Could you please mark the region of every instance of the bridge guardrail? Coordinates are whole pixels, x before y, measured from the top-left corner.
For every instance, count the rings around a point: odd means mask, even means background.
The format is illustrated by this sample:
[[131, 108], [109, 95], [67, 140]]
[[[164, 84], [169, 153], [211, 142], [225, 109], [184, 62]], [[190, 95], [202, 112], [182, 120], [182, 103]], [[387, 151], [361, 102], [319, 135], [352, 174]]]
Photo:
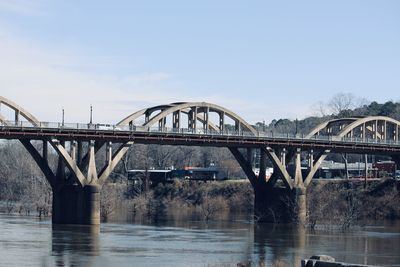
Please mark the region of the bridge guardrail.
[[269, 138], [285, 140], [304, 140], [337, 141], [351, 143], [393, 145], [400, 146], [400, 142], [396, 140], [385, 140], [366, 138], [366, 139], [355, 137], [345, 137], [317, 135], [307, 139], [303, 134], [285, 134], [279, 133], [258, 131], [256, 135], [249, 131], [240, 130], [240, 131], [226, 129], [222, 131], [218, 131], [213, 129], [204, 129], [200, 128], [196, 129], [163, 127], [164, 128], [129, 125], [98, 124], [82, 123], [70, 123], [48, 122], [41, 122], [37, 125], [33, 125], [32, 123], [25, 121], [7, 121], [3, 122], [0, 122], [1, 127], [35, 128], [67, 130], [69, 129], [76, 130], [87, 130], [110, 131], [114, 131], [160, 133], [171, 133], [178, 134], [176, 133], [191, 135], [193, 134], [198, 135], [224, 136], [241, 137]]

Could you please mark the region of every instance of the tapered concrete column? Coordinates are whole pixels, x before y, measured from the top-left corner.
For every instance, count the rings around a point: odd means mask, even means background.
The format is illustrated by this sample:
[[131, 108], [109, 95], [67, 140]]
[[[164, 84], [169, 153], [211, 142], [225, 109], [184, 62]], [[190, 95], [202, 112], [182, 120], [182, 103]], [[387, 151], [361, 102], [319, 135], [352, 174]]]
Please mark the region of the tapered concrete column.
[[297, 187], [302, 187], [303, 185], [303, 179], [301, 169], [301, 150], [299, 149], [296, 150], [295, 163], [295, 171], [294, 175], [295, 185]]
[[96, 225], [100, 224], [100, 188], [96, 185], [85, 185], [83, 188], [77, 185], [63, 185], [53, 191], [52, 220], [53, 224], [71, 224], [92, 225]]

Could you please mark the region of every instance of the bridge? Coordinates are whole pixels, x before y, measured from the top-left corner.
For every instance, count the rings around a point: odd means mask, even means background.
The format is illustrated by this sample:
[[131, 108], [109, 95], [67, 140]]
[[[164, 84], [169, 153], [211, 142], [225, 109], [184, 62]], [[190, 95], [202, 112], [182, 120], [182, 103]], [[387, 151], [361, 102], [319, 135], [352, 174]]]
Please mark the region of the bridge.
[[[268, 219], [268, 212], [272, 206], [282, 206], [277, 199], [278, 195], [287, 194], [295, 204], [295, 215], [300, 223], [304, 223], [306, 216], [306, 190], [323, 160], [331, 153], [378, 154], [390, 156], [400, 165], [400, 122], [391, 118], [380, 116], [334, 119], [316, 126], [308, 135], [267, 133], [258, 130], [232, 111], [214, 104], [202, 102], [183, 102], [146, 108], [131, 114], [114, 125], [86, 123], [54, 123], [41, 121], [13, 101], [0, 96], [0, 111], [6, 107], [13, 118], [8, 118], [0, 112], [0, 139], [15, 139], [20, 141], [41, 169], [53, 191], [52, 220], [54, 224], [100, 224], [100, 193], [105, 181], [133, 144], [148, 144], [227, 147], [243, 170], [253, 187], [255, 195], [255, 212], [258, 217]], [[52, 166], [48, 159], [50, 147], [58, 154], [57, 166]], [[274, 164], [274, 174], [266, 180], [267, 157]], [[301, 169], [301, 160], [305, 155], [308, 159], [309, 167], [305, 176]], [[253, 171], [252, 164], [256, 159], [260, 169], [258, 177]], [[105, 161], [101, 165], [97, 159], [102, 152], [106, 154]], [[294, 161], [295, 170], [292, 174], [288, 169], [288, 163]], [[254, 150], [258, 150], [259, 158], [254, 158]], [[278, 180], [282, 181], [284, 188], [276, 185]]]

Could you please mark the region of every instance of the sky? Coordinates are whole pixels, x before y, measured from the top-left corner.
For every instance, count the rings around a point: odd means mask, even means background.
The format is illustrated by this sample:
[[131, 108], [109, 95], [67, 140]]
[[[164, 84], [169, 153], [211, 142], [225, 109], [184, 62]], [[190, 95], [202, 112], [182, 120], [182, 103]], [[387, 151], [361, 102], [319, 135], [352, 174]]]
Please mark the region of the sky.
[[380, 102], [400, 100], [400, 0], [305, 0], [259, 1], [213, 0], [191, 1], [178, 0], [156, 1], [117, 0], [113, 1], [89, 0], [0, 0], [0, 95], [10, 99], [24, 107], [42, 121], [60, 121], [63, 107], [66, 122], [88, 122], [90, 105], [93, 105], [94, 121], [100, 123], [116, 123], [129, 114], [145, 107], [173, 102], [194, 101], [212, 102], [232, 110], [251, 123], [281, 118], [298, 119], [315, 114], [316, 103], [328, 101], [333, 95], [342, 92]]

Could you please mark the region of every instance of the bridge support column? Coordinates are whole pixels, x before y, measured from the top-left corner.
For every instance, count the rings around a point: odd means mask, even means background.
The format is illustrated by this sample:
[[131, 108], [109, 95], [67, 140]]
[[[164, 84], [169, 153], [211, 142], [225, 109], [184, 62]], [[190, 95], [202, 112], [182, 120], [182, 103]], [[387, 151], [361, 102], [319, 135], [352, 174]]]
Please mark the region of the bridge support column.
[[262, 188], [254, 188], [255, 197], [254, 204], [254, 209], [255, 219], [260, 222], [277, 223], [296, 223], [302, 225], [306, 224], [307, 207], [306, 202], [306, 188], [295, 188], [290, 191], [286, 188], [280, 187], [266, 187]]
[[[100, 224], [100, 189], [129, 148], [134, 142], [122, 143], [112, 155], [112, 143], [108, 143], [105, 150], [107, 159], [98, 173], [96, 166], [96, 152], [103, 146], [104, 142], [95, 143], [95, 141], [90, 141], [88, 150], [86, 154], [82, 159], [81, 166], [77, 164], [76, 160], [72, 158], [66, 150], [62, 143], [54, 139], [49, 141], [59, 155], [59, 171], [55, 176], [48, 165], [48, 163], [42, 164], [41, 156], [29, 142], [23, 142], [24, 145], [47, 174], [48, 178], [53, 189], [53, 207], [52, 220], [54, 224], [72, 224], [95, 225]], [[67, 166], [70, 172], [68, 178], [65, 174], [65, 166]]]
[[274, 187], [254, 187], [254, 214], [255, 218], [258, 222], [277, 223], [288, 222], [290, 217], [288, 211], [284, 195], [285, 196], [288, 193], [286, 188]]
[[96, 185], [87, 185], [83, 187], [76, 185], [63, 185], [53, 191], [52, 221], [53, 224], [70, 224], [93, 225], [100, 225], [100, 188]]
[[306, 199], [306, 188], [304, 187], [298, 187], [293, 189], [291, 196], [292, 202], [294, 205], [292, 206], [291, 219], [292, 221], [296, 222], [301, 225], [305, 225], [306, 223], [307, 206]]

